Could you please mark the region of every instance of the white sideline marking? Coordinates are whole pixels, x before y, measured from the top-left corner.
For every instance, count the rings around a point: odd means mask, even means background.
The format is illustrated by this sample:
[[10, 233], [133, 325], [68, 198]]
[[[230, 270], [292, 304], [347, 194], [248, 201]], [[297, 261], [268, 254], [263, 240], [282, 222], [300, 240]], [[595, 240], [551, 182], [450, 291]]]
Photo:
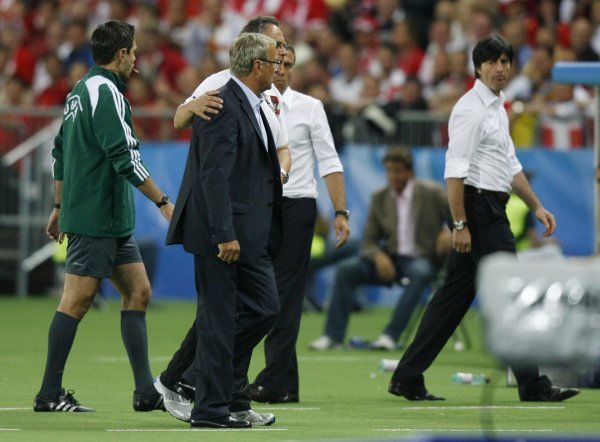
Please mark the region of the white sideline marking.
[[210, 428], [198, 428], [176, 429], [142, 429], [138, 428], [126, 429], [107, 429], [104, 431], [111, 432], [211, 432], [216, 431], [221, 432], [225, 431], [232, 432], [237, 432], [239, 431], [244, 432], [248, 431], [253, 433], [259, 431], [287, 431], [287, 428], [255, 428], [228, 429]]
[[254, 410], [267, 411], [277, 411], [281, 410], [284, 411], [309, 411], [320, 410], [320, 408], [318, 407], [253, 407]]
[[[122, 356], [99, 356], [91, 358], [97, 362], [106, 363], [129, 363], [129, 358]], [[167, 356], [154, 356], [149, 358], [150, 361], [161, 362], [167, 362], [171, 360], [171, 357]]]
[[391, 429], [374, 429], [374, 431], [404, 432], [471, 432], [487, 433], [492, 432], [511, 432], [515, 433], [526, 432], [552, 432], [552, 429], [491, 429], [487, 430], [479, 429], [452, 429], [414, 428], [393, 428]]
[[373, 361], [381, 359], [376, 357], [352, 356], [337, 356], [333, 355], [329, 356], [320, 356], [316, 355], [314, 356], [299, 356], [298, 359], [299, 361], [310, 362], [354, 362], [361, 361], [366, 362]]
[[19, 428], [0, 428], [0, 431], [21, 431], [21, 429]]
[[0, 411], [15, 411], [28, 410], [32, 410], [32, 408], [30, 407], [2, 407], [4, 408], [0, 408]]
[[401, 410], [408, 410], [412, 411], [417, 410], [481, 410], [504, 409], [517, 409], [546, 410], [550, 409], [561, 410], [565, 408], [564, 406], [501, 406], [485, 405], [483, 406], [433, 406], [411, 407], [407, 407], [397, 408], [396, 411]]

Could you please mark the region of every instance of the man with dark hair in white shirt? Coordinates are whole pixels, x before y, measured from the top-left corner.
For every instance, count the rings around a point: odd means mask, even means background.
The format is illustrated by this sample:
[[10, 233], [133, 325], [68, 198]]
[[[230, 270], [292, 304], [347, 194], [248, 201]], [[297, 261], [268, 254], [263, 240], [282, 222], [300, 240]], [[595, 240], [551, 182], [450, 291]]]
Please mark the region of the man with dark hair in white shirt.
[[273, 263], [280, 302], [280, 312], [272, 329], [267, 336], [265, 343], [266, 366], [256, 378], [255, 383], [248, 385], [252, 399], [259, 402], [278, 403], [299, 401], [298, 366], [295, 347], [299, 331], [311, 246], [315, 228], [317, 187], [314, 172], [314, 161], [317, 160], [320, 175], [324, 178], [335, 211], [334, 226], [338, 248], [345, 244], [349, 235], [348, 219], [349, 215], [346, 205], [342, 164], [338, 157], [322, 103], [317, 99], [293, 90], [289, 86], [291, 81], [295, 59], [294, 49], [288, 46], [282, 67], [274, 76], [274, 83], [282, 95], [282, 105], [286, 118], [286, 123], [293, 163], [288, 183], [283, 186], [282, 212], [283, 216], [283, 237], [281, 251]]
[[[505, 210], [511, 190], [521, 197], [545, 228], [544, 236], [549, 237], [557, 227], [554, 216], [545, 209], [532, 190], [519, 162], [510, 136], [507, 113], [504, 108], [504, 95], [502, 91], [507, 82], [513, 57], [513, 47], [500, 36], [490, 36], [479, 41], [472, 52], [477, 81], [473, 88], [462, 96], [454, 107], [449, 120], [449, 144], [446, 156], [445, 178], [447, 182], [447, 194], [452, 217], [452, 248], [448, 262], [448, 272], [444, 284], [431, 300], [421, 321], [415, 338], [405, 353], [393, 375], [388, 392], [412, 400], [444, 400], [429, 393], [425, 386], [423, 373], [433, 362], [468, 310], [476, 293], [475, 278], [479, 261], [483, 256], [500, 251], [515, 253], [515, 239], [510, 229]], [[519, 387], [519, 398], [523, 401], [562, 401], [578, 394], [580, 390], [555, 387], [546, 376], [540, 376], [537, 368], [524, 361], [513, 368]]]

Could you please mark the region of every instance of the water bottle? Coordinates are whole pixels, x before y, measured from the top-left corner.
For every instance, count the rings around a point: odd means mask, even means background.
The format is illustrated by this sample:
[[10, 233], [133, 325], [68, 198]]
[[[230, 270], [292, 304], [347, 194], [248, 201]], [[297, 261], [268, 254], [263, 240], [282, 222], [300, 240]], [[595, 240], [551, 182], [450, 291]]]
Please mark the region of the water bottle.
[[479, 385], [483, 385], [489, 383], [489, 378], [485, 374], [481, 373], [477, 374], [469, 373], [457, 372], [452, 375], [451, 380], [453, 384], [462, 384]]
[[399, 360], [387, 359], [381, 359], [378, 365], [378, 367], [379, 371], [383, 372], [390, 371], [395, 371], [399, 363]]

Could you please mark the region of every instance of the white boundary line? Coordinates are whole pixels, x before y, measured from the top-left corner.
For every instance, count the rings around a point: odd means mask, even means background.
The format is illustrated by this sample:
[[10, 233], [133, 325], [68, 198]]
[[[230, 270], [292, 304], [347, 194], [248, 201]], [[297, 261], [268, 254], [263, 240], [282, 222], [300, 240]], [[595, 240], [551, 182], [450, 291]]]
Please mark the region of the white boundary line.
[[0, 428], [0, 431], [21, 431], [21, 429], [19, 428]]
[[550, 409], [561, 410], [566, 408], [563, 406], [502, 406], [484, 405], [482, 406], [433, 406], [411, 407], [404, 407], [398, 408], [394, 411], [410, 410], [408, 411], [421, 410], [486, 410], [509, 409], [517, 409], [521, 410], [525, 409], [534, 410], [546, 410]]
[[257, 431], [287, 431], [287, 428], [258, 428], [254, 428], [230, 429], [226, 428], [225, 429], [213, 428], [198, 428], [176, 429], [145, 429], [141, 428], [121, 429], [105, 429], [106, 432], [221, 432], [225, 431], [230, 432], [244, 432], [248, 431], [253, 433]]
[[459, 432], [457, 433], [470, 432], [486, 433], [493, 432], [510, 432], [514, 433], [529, 432], [553, 432], [552, 429], [494, 429], [487, 430], [479, 429], [463, 429], [431, 428], [392, 428], [390, 429], [374, 429], [374, 431], [397, 432]]
[[32, 410], [32, 407], [2, 407], [1, 409], [0, 407], [0, 411], [17, 411], [28, 410]]

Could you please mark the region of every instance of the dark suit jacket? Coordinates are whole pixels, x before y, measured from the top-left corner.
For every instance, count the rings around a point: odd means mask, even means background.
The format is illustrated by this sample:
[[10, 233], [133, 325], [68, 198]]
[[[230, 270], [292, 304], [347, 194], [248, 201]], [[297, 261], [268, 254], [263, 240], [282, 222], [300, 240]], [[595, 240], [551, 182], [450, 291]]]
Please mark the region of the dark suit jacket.
[[[422, 256], [438, 262], [436, 254], [436, 240], [449, 213], [448, 205], [444, 190], [437, 183], [415, 179], [412, 206], [412, 216], [415, 227], [415, 242], [417, 250]], [[398, 221], [395, 194], [392, 188], [388, 186], [372, 194], [369, 213], [365, 227], [362, 249], [363, 255], [370, 257], [377, 250], [382, 250], [391, 255], [397, 254], [398, 244]]]
[[167, 244], [183, 244], [185, 250], [195, 255], [216, 259], [218, 252], [217, 244], [238, 240], [241, 248], [240, 262], [252, 263], [257, 261], [270, 243], [272, 250], [279, 244], [273, 239], [281, 233], [280, 216], [279, 212], [282, 195], [279, 164], [272, 136], [267, 123], [265, 122], [268, 138], [268, 153], [264, 145], [255, 115], [243, 91], [232, 78], [226, 85], [219, 89], [223, 104], [223, 110], [209, 121], [194, 117], [193, 132], [185, 171], [167, 236]]

